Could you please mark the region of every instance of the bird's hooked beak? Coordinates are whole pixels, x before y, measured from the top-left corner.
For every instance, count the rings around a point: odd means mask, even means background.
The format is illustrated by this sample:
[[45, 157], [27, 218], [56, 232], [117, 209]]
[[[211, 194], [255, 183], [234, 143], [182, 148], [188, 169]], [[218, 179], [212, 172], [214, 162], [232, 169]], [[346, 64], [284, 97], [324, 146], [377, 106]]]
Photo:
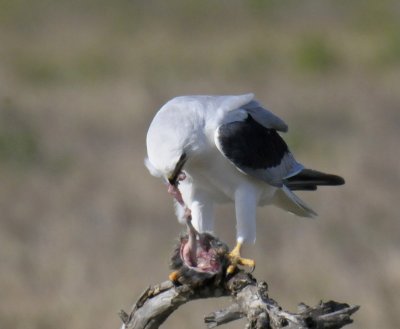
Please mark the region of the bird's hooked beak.
[[177, 186], [179, 183], [179, 176], [181, 173], [183, 167], [187, 159], [186, 153], [182, 153], [182, 154], [175, 167], [172, 173], [168, 178], [168, 182], [173, 186], [177, 187]]

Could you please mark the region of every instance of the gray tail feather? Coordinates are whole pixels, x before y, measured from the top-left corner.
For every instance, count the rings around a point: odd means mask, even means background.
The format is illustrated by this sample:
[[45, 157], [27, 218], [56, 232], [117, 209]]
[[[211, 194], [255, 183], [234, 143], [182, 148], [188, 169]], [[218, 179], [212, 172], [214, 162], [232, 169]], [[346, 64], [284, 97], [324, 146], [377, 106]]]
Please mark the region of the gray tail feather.
[[316, 190], [318, 186], [330, 186], [343, 185], [345, 182], [343, 178], [339, 176], [331, 174], [328, 174], [314, 170], [308, 169], [304, 169], [296, 175], [286, 179], [284, 183], [291, 191], [298, 190], [310, 190], [308, 191]]
[[272, 205], [273, 204], [280, 208], [285, 210], [298, 216], [312, 218], [317, 216], [317, 214], [303, 201], [288, 188], [284, 185], [279, 189], [277, 190], [272, 201]]

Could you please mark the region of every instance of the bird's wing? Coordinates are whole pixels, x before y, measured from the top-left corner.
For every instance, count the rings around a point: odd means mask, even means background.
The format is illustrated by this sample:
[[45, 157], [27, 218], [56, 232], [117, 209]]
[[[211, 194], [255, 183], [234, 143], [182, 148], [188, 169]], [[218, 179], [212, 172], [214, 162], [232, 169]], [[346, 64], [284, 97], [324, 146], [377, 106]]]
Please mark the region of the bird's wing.
[[222, 107], [225, 111], [225, 115], [223, 122], [225, 123], [247, 118], [247, 114], [251, 114], [254, 120], [266, 128], [274, 129], [278, 131], [287, 132], [288, 128], [287, 124], [280, 118], [262, 106], [258, 101], [254, 99], [254, 94], [250, 93], [248, 94], [229, 96], [222, 96], [214, 97], [214, 107]]
[[249, 175], [265, 181], [273, 186], [282, 187], [284, 179], [293, 176], [302, 170], [303, 166], [296, 161], [284, 141], [277, 132], [277, 130], [286, 131], [287, 127], [283, 121], [270, 112], [264, 109], [255, 101], [250, 101], [248, 104], [242, 105], [242, 108], [228, 112], [221, 125], [217, 127], [214, 136], [215, 143], [220, 152], [242, 172]]
[[254, 120], [266, 128], [273, 129], [283, 132], [287, 132], [288, 128], [287, 124], [280, 118], [265, 108], [256, 100], [253, 100], [248, 103], [242, 106], [243, 109], [254, 118]]

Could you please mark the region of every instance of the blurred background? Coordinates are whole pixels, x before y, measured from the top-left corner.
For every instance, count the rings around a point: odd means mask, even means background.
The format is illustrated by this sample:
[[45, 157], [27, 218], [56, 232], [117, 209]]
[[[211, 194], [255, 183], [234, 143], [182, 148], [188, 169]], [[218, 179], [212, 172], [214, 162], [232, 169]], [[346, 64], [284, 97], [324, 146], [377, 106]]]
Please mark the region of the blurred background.
[[[256, 277], [269, 283], [271, 295], [285, 307], [294, 311], [300, 301], [313, 305], [329, 299], [362, 305], [351, 328], [400, 328], [400, 288], [399, 153], [400, 101], [400, 6], [398, 1], [241, 0], [199, 1], [57, 0], [0, 0], [0, 328], [39, 329], [54, 328], [118, 328], [121, 323], [116, 313], [122, 308], [128, 310], [146, 286], [167, 279], [169, 257], [176, 238], [182, 228], [175, 219], [171, 199], [161, 181], [151, 177], [144, 166], [146, 130], [152, 118], [161, 105], [174, 96], [186, 94], [228, 94], [254, 92], [259, 100], [288, 123], [291, 131], [284, 136], [299, 161], [307, 166], [345, 176], [346, 186], [338, 188], [321, 188], [318, 193], [299, 193], [320, 215], [317, 220], [299, 219], [272, 207], [259, 210], [257, 244], [245, 250], [245, 255], [257, 260]], [[163, 328], [187, 327], [204, 329], [203, 316], [230, 303], [227, 299], [191, 302], [172, 315]], [[232, 246], [234, 242], [233, 208], [224, 205], [218, 211], [217, 234]], [[229, 327], [242, 328], [245, 322], [237, 322]]]

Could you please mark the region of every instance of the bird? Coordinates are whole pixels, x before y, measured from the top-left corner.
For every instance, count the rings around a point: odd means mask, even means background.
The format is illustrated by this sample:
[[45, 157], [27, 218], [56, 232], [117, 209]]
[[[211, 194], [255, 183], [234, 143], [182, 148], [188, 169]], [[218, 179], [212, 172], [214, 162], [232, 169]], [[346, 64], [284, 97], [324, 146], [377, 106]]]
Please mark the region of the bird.
[[[231, 273], [238, 264], [254, 267], [256, 261], [241, 257], [242, 244], [254, 244], [256, 239], [256, 210], [258, 206], [274, 205], [300, 217], [317, 217], [316, 212], [297, 196], [294, 191], [302, 190], [313, 191], [322, 185], [341, 185], [345, 183], [342, 177], [307, 168], [297, 161], [280, 134], [287, 132], [288, 126], [283, 120], [271, 112], [258, 101], [253, 93], [237, 95], [199, 95], [179, 96], [170, 100], [162, 106], [151, 121], [146, 137], [147, 153], [145, 164], [152, 175], [163, 179], [168, 186], [168, 192], [174, 196], [176, 215], [182, 224], [190, 222], [189, 228], [199, 236], [204, 232], [214, 233], [215, 206], [224, 203], [233, 203], [236, 217], [236, 245], [230, 253], [233, 265], [227, 270]], [[193, 255], [193, 250], [188, 250], [187, 255]]]

